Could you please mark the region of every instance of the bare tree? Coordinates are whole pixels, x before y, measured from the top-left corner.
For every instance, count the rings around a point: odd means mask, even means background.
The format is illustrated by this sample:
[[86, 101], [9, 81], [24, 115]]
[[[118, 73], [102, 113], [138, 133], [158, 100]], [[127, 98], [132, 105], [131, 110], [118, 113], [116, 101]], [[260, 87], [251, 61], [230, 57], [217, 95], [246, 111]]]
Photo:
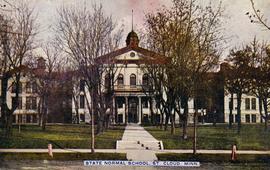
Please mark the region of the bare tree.
[[[34, 38], [36, 34], [36, 28], [35, 21], [36, 17], [33, 13], [33, 9], [29, 7], [25, 2], [21, 2], [14, 9], [14, 15], [5, 15], [1, 16], [1, 53], [0, 57], [1, 57], [0, 63], [1, 65], [0, 69], [1, 81], [1, 114], [2, 122], [6, 136], [10, 136], [12, 128], [12, 116], [14, 112], [18, 105], [18, 97], [20, 80], [22, 75], [22, 72], [26, 70], [26, 67], [24, 65], [25, 58], [29, 55], [34, 48]], [[15, 83], [16, 95], [14, 104], [11, 109], [7, 106], [7, 101], [8, 81], [13, 80]]]
[[[259, 109], [261, 117], [262, 118], [264, 119], [265, 127], [265, 131], [267, 131], [268, 127], [268, 122], [270, 118], [270, 116], [268, 112], [268, 108], [270, 104], [269, 100], [270, 96], [270, 83], [269, 79], [270, 71], [270, 55], [269, 50], [267, 46], [267, 43], [259, 43], [254, 37], [254, 39], [250, 45], [249, 44], [251, 51], [251, 64], [250, 62], [251, 70], [251, 91], [259, 100]], [[263, 114], [262, 109], [263, 107], [264, 112]]]
[[37, 79], [38, 94], [40, 99], [39, 102], [39, 106], [40, 119], [41, 125], [43, 130], [45, 130], [49, 111], [50, 110], [54, 109], [49, 107], [51, 107], [53, 102], [55, 102], [54, 96], [55, 92], [56, 89], [59, 88], [59, 84], [61, 83], [61, 77], [64, 70], [63, 66], [64, 67], [66, 63], [65, 59], [61, 56], [61, 51], [58, 50], [55, 46], [51, 45], [48, 45], [52, 43], [46, 43], [49, 44], [42, 47], [44, 54], [44, 58], [40, 58], [39, 60], [41, 60], [39, 64], [37, 72], [34, 73], [35, 77], [35, 79]]
[[[113, 81], [114, 77], [109, 71], [108, 67], [105, 67], [104, 63], [97, 58], [117, 48], [121, 37], [121, 32], [117, 32], [115, 29], [115, 24], [110, 16], [106, 16], [101, 5], [93, 5], [90, 10], [85, 7], [80, 9], [71, 7], [63, 7], [58, 10], [59, 20], [56, 29], [58, 33], [56, 40], [60, 43], [60, 48], [66, 52], [82, 76], [85, 81], [91, 101], [89, 103], [91, 107], [92, 126], [92, 151], [94, 151], [94, 130], [94, 115], [98, 123], [97, 126], [97, 133], [104, 131], [104, 123], [106, 110], [109, 108], [109, 104], [105, 101], [109, 101], [104, 82], [105, 75], [109, 74]], [[112, 63], [112, 59], [109, 59], [108, 63]]]
[[246, 14], [249, 18], [251, 23], [254, 23], [259, 24], [266, 28], [266, 29], [270, 30], [270, 26], [267, 20], [267, 17], [266, 19], [264, 15], [259, 9], [258, 10], [255, 6], [254, 0], [250, 0], [252, 6], [253, 12], [247, 12]]
[[[220, 19], [222, 12], [221, 6], [215, 9], [209, 5], [209, 6], [204, 7], [196, 5], [196, 1], [192, 0], [182, 0], [178, 1], [173, 1], [173, 5], [172, 9], [163, 9], [157, 12], [157, 14], [148, 14], [146, 21], [149, 36], [150, 48], [169, 58], [169, 63], [165, 66], [165, 78], [162, 83], [163, 89], [166, 96], [167, 104], [164, 105], [172, 118], [174, 117], [172, 111], [175, 110], [183, 122], [183, 139], [187, 138], [188, 103], [191, 98], [197, 98], [198, 95], [197, 88], [203, 81], [206, 73], [213, 68], [217, 64], [219, 57], [219, 52], [216, 47], [223, 39], [221, 32]], [[195, 123], [197, 110], [195, 107], [194, 121]], [[183, 107], [184, 113], [180, 112]]]
[[[174, 117], [173, 112], [177, 112], [183, 123], [183, 133], [182, 135], [183, 139], [187, 139], [187, 123], [189, 111], [188, 102], [192, 97], [194, 100], [194, 120], [193, 153], [196, 154], [197, 123], [198, 110], [196, 102], [199, 95], [199, 88], [205, 81], [207, 72], [215, 68], [218, 63], [220, 52], [217, 46], [221, 45], [223, 39], [221, 31], [220, 19], [222, 15], [222, 10], [221, 3], [216, 9], [209, 5], [204, 7], [197, 5], [195, 0], [181, 0], [179, 1], [173, 0], [173, 6], [171, 10], [163, 9], [155, 14], [148, 14], [146, 21], [150, 40], [151, 48], [165, 56], [169, 57], [170, 63], [169, 61], [165, 67], [165, 75], [162, 84], [165, 95], [166, 102], [164, 109], [170, 117], [172, 130], [174, 127]], [[180, 112], [182, 107], [185, 112]]]

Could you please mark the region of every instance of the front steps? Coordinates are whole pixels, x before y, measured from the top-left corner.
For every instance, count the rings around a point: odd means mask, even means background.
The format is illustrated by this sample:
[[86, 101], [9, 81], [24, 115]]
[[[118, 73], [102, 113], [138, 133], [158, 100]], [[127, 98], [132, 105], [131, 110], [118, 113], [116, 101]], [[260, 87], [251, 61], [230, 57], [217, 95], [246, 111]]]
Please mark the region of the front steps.
[[118, 140], [116, 144], [116, 149], [120, 149], [133, 150], [162, 150], [164, 149], [162, 141], [145, 141], [137, 140], [139, 141], [131, 140]]

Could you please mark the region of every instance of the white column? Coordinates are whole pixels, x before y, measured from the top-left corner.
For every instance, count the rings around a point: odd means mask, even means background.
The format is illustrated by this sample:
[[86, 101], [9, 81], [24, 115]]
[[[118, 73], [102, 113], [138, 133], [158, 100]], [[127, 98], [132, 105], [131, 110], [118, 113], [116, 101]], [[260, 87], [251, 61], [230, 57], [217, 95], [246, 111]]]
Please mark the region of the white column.
[[138, 106], [139, 110], [138, 115], [139, 116], [138, 123], [139, 124], [141, 124], [142, 111], [141, 102], [141, 97], [140, 96], [138, 97], [139, 101], [139, 108]]

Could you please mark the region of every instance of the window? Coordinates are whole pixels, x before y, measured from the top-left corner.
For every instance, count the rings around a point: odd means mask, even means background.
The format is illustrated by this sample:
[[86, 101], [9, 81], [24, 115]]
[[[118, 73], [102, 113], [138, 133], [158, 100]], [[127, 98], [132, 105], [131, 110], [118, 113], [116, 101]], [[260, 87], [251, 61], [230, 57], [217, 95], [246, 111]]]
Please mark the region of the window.
[[33, 118], [32, 123], [37, 123], [37, 116], [34, 114], [32, 118]]
[[37, 108], [37, 98], [35, 97], [26, 97], [26, 109], [31, 110], [36, 110]]
[[26, 123], [31, 123], [31, 115], [27, 114], [26, 117]]
[[133, 52], [131, 52], [130, 55], [131, 57], [135, 57], [135, 53]]
[[85, 81], [84, 80], [80, 80], [80, 91], [84, 91], [85, 87]]
[[142, 78], [142, 84], [145, 86], [149, 84], [149, 81], [148, 74], [144, 74]]
[[245, 100], [245, 108], [246, 110], [250, 110], [250, 100], [251, 99], [247, 98]]
[[117, 84], [120, 85], [124, 85], [124, 78], [122, 74], [119, 74], [117, 80]]
[[256, 114], [252, 114], [252, 123], [256, 123]]
[[26, 87], [26, 93], [37, 93], [37, 86], [36, 82], [27, 82], [26, 85], [25, 89]]
[[[12, 84], [12, 93], [16, 93], [16, 84], [14, 81]], [[22, 93], [22, 84], [23, 83], [19, 82], [19, 89], [18, 90], [19, 94]]]
[[[22, 97], [18, 97], [18, 104], [16, 109], [22, 109]], [[14, 105], [16, 105], [15, 101], [15, 97], [12, 97], [12, 106], [13, 108], [17, 106]]]
[[37, 83], [36, 82], [32, 82], [32, 93], [37, 93], [38, 89], [37, 91]]
[[245, 114], [246, 122], [246, 123], [250, 123], [250, 115], [248, 113], [246, 116]]
[[26, 89], [26, 92], [29, 93], [31, 93], [31, 82], [27, 82], [26, 84], [26, 88], [25, 86]]
[[80, 107], [81, 109], [85, 108], [85, 100], [84, 95], [80, 95]]
[[23, 121], [22, 115], [19, 114], [18, 117], [18, 123], [22, 123]]
[[135, 74], [131, 74], [130, 77], [130, 86], [136, 86], [136, 75]]
[[252, 110], [256, 110], [256, 98], [252, 98], [251, 102], [251, 106]]

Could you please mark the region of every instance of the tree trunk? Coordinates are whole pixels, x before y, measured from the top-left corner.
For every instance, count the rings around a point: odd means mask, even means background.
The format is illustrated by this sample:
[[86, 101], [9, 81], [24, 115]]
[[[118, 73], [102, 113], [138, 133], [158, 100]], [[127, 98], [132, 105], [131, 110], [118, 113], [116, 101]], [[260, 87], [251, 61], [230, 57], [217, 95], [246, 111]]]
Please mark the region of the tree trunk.
[[94, 153], [95, 151], [95, 135], [94, 124], [95, 114], [94, 114], [95, 112], [94, 107], [95, 109], [94, 104], [94, 100], [93, 98], [94, 96], [92, 92], [91, 99], [91, 152]]
[[197, 113], [198, 109], [195, 109], [194, 116], [194, 125], [193, 129], [194, 127], [193, 132], [193, 153], [195, 156], [197, 149], [197, 116], [198, 114]]
[[151, 119], [151, 123], [152, 125], [156, 125], [156, 117], [153, 110], [153, 102], [152, 104], [153, 101], [151, 97], [150, 99], [150, 109]]
[[[2, 123], [4, 130], [3, 130], [5, 137], [9, 138], [12, 134], [12, 118], [13, 111], [8, 108], [7, 101], [8, 82], [8, 77], [3, 76], [1, 80], [1, 111], [2, 117], [1, 115], [2, 121]], [[17, 88], [16, 90], [18, 90]], [[16, 93], [18, 93], [17, 91]], [[16, 95], [17, 97], [17, 94]]]
[[42, 126], [42, 130], [45, 131], [46, 129], [47, 115], [45, 110], [43, 114]]
[[165, 114], [166, 118], [165, 116], [165, 125], [164, 129], [166, 132], [168, 128], [169, 116], [168, 114]]
[[264, 110], [265, 114], [265, 118], [264, 121], [265, 119], [264, 124], [264, 130], [267, 131], [268, 129], [268, 118], [269, 120], [268, 111], [268, 106], [267, 99], [264, 99], [263, 102]]
[[4, 129], [7, 121], [7, 96], [8, 80], [7, 78], [3, 77], [1, 80], [1, 97], [0, 95], [1, 99], [1, 123], [3, 127]]
[[48, 102], [47, 104], [48, 100], [46, 96], [45, 96], [43, 101], [43, 105], [42, 109], [43, 107], [42, 111], [43, 109], [42, 113], [43, 117], [42, 115], [42, 130], [45, 131], [46, 129], [47, 118], [48, 106]]
[[175, 121], [174, 114], [170, 114], [171, 126], [171, 134], [175, 134]]
[[185, 141], [188, 137], [187, 132], [187, 127], [188, 121], [187, 123], [188, 117], [188, 99], [186, 98], [182, 98], [182, 100], [181, 100], [183, 103], [182, 102], [184, 110], [183, 119], [183, 132], [182, 137]]
[[11, 111], [7, 111], [8, 115], [7, 113], [6, 121], [7, 121], [5, 125], [5, 137], [9, 138], [12, 134], [12, 121], [13, 117], [12, 116], [12, 112]]
[[42, 118], [42, 114], [40, 113], [42, 113], [41, 106], [42, 101], [41, 100], [43, 99], [40, 99], [38, 103], [38, 126], [41, 127], [42, 121], [41, 116]]
[[161, 116], [160, 125], [160, 129], [163, 129], [164, 115], [164, 114], [161, 110], [161, 114], [160, 112]]
[[103, 125], [104, 119], [103, 121], [104, 117], [103, 119], [103, 114], [99, 114], [99, 115], [97, 119], [98, 122], [97, 127], [96, 134], [99, 134], [103, 132]]
[[73, 95], [72, 93], [72, 96], [74, 101], [76, 116], [76, 122], [74, 123], [79, 124], [80, 124], [79, 110], [79, 105], [77, 96], [76, 98], [74, 93]]
[[238, 121], [237, 119], [238, 124], [237, 129], [237, 133], [240, 134], [241, 128], [241, 102], [242, 94], [241, 93], [237, 93], [237, 117]]
[[[193, 154], [195, 155], [197, 151], [197, 122], [198, 108], [197, 99], [199, 98], [195, 97], [194, 103], [195, 109], [194, 107], [195, 111], [193, 117]], [[215, 127], [215, 122], [214, 125]]]
[[263, 123], [263, 119], [262, 106], [262, 101], [261, 97], [258, 97], [259, 103], [259, 111], [261, 118], [260, 122], [261, 120], [261, 123]]
[[233, 113], [232, 115], [233, 107], [233, 93], [231, 93], [231, 100], [229, 104], [229, 111], [230, 109], [229, 118], [229, 129], [233, 128], [232, 127]]

